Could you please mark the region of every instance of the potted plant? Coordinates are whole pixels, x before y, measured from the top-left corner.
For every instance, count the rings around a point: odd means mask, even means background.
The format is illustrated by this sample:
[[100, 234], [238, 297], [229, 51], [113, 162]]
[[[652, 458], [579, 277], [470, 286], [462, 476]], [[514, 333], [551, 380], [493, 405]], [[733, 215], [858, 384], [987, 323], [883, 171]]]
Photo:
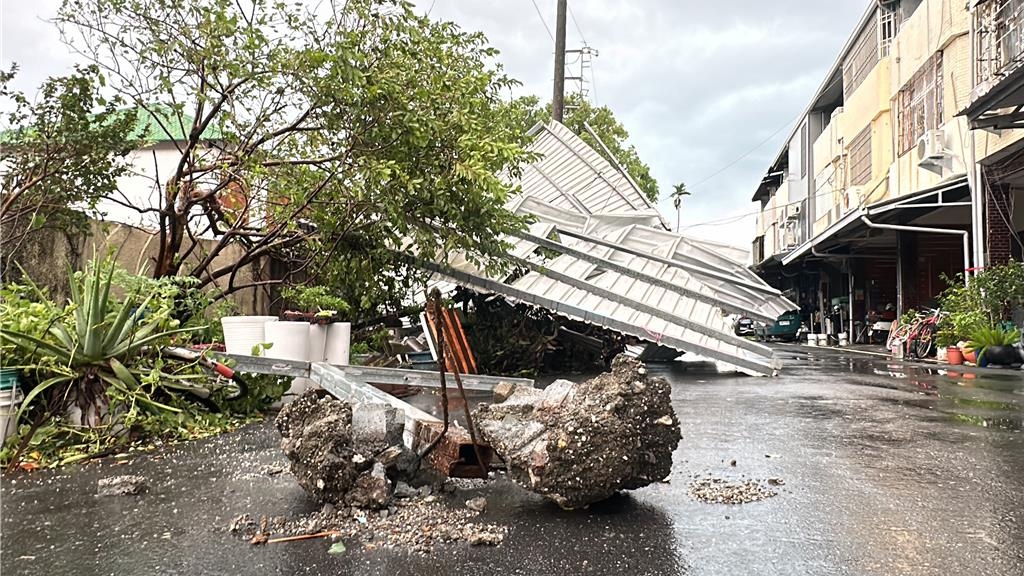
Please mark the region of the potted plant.
[[1020, 331], [1014, 328], [1007, 330], [1000, 326], [986, 326], [978, 329], [973, 333], [968, 346], [976, 352], [978, 366], [985, 366], [990, 364], [1005, 365], [1017, 364], [1021, 363], [1020, 353], [1013, 345], [1020, 341]]
[[292, 306], [298, 309], [286, 309], [282, 316], [284, 320], [306, 322], [309, 326], [307, 352], [308, 360], [316, 362], [328, 362], [332, 364], [348, 364], [351, 333], [351, 324], [345, 320], [351, 309], [348, 303], [342, 298], [331, 294], [326, 286], [297, 286], [282, 289], [282, 297]]

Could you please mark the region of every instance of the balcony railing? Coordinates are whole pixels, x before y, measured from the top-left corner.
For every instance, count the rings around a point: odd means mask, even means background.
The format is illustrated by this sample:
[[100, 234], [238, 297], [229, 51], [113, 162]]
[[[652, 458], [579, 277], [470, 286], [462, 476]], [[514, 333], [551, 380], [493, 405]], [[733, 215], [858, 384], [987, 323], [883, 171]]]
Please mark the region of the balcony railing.
[[989, 0], [980, 4], [975, 8], [977, 48], [977, 80], [979, 85], [986, 83], [993, 85], [1024, 62], [1024, 0]]

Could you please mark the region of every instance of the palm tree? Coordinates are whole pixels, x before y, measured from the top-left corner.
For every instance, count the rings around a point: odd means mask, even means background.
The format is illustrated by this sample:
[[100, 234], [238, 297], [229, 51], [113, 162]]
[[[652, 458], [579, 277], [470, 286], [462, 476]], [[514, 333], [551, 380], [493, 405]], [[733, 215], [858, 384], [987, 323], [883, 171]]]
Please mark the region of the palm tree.
[[679, 232], [680, 228], [681, 210], [680, 211], [681, 205], [682, 197], [687, 196], [692, 194], [686, 189], [685, 183], [680, 182], [680, 183], [674, 185], [674, 190], [670, 196], [673, 200], [673, 205], [677, 212], [677, 223], [676, 232]]

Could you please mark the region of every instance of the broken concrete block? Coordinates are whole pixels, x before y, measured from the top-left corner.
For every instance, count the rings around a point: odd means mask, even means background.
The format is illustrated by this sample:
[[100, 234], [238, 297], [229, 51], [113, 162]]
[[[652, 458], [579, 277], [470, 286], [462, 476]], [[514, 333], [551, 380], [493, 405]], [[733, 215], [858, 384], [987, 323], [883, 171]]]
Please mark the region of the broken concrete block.
[[383, 465], [378, 462], [370, 469], [358, 476], [353, 487], [346, 495], [346, 501], [349, 505], [359, 508], [379, 510], [387, 508], [391, 500], [392, 484], [386, 475]]
[[148, 489], [148, 485], [147, 481], [144, 477], [136, 475], [121, 475], [98, 480], [97, 485], [97, 496], [103, 497], [110, 496], [138, 495], [144, 492]]
[[501, 403], [507, 400], [516, 387], [516, 385], [508, 382], [501, 382], [495, 386], [493, 390], [493, 403]]
[[404, 415], [396, 408], [390, 405], [379, 403], [360, 403], [352, 406], [352, 439], [361, 452], [375, 454], [384, 450], [389, 447], [402, 444], [402, 436], [405, 424]]
[[350, 403], [332, 398], [325, 392], [312, 389], [281, 409], [275, 423], [282, 437], [281, 446], [290, 463], [290, 469], [300, 485], [318, 501], [345, 504], [345, 496], [354, 485], [359, 469], [356, 459], [361, 459], [353, 448], [352, 425], [352, 409]]
[[552, 500], [564, 508], [576, 508], [608, 498], [619, 490], [639, 488], [666, 479], [671, 469], [673, 452], [681, 438], [678, 421], [671, 406], [669, 384], [662, 378], [648, 378], [645, 365], [634, 359], [619, 355], [613, 362], [611, 371], [579, 384], [558, 380], [543, 391], [517, 386], [501, 404], [481, 405], [474, 413], [474, 421], [483, 438], [505, 458], [511, 477], [519, 484]]
[[420, 458], [416, 453], [401, 445], [394, 445], [388, 447], [377, 455], [376, 460], [384, 465], [387, 474], [389, 478], [405, 480], [409, 480], [415, 477], [420, 468]]
[[486, 510], [488, 502], [486, 498], [482, 497], [477, 497], [466, 501], [465, 504], [468, 509], [478, 512], [482, 512]]

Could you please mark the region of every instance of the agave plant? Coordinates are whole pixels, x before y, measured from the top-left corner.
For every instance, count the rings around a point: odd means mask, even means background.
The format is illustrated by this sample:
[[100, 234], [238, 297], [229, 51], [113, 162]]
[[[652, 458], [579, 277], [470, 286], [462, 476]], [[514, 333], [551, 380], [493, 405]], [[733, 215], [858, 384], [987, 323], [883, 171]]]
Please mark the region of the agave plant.
[[191, 330], [174, 328], [165, 315], [147, 313], [152, 294], [138, 303], [136, 295], [129, 295], [122, 302], [110, 296], [115, 265], [94, 264], [90, 271], [77, 275], [69, 270], [71, 299], [63, 318], [55, 321], [41, 337], [5, 328], [0, 333], [1, 340], [18, 348], [21, 357], [28, 359], [27, 365], [19, 367], [35, 374], [39, 382], [25, 397], [21, 412], [31, 407], [35, 399], [50, 398], [49, 408], [68, 415], [69, 420], [79, 425], [94, 426], [104, 423], [110, 408], [110, 393], [114, 392], [145, 409], [178, 412], [177, 408], [155, 401], [141, 382], [152, 379], [153, 367], [136, 365], [143, 348], [169, 342], [173, 335]]

